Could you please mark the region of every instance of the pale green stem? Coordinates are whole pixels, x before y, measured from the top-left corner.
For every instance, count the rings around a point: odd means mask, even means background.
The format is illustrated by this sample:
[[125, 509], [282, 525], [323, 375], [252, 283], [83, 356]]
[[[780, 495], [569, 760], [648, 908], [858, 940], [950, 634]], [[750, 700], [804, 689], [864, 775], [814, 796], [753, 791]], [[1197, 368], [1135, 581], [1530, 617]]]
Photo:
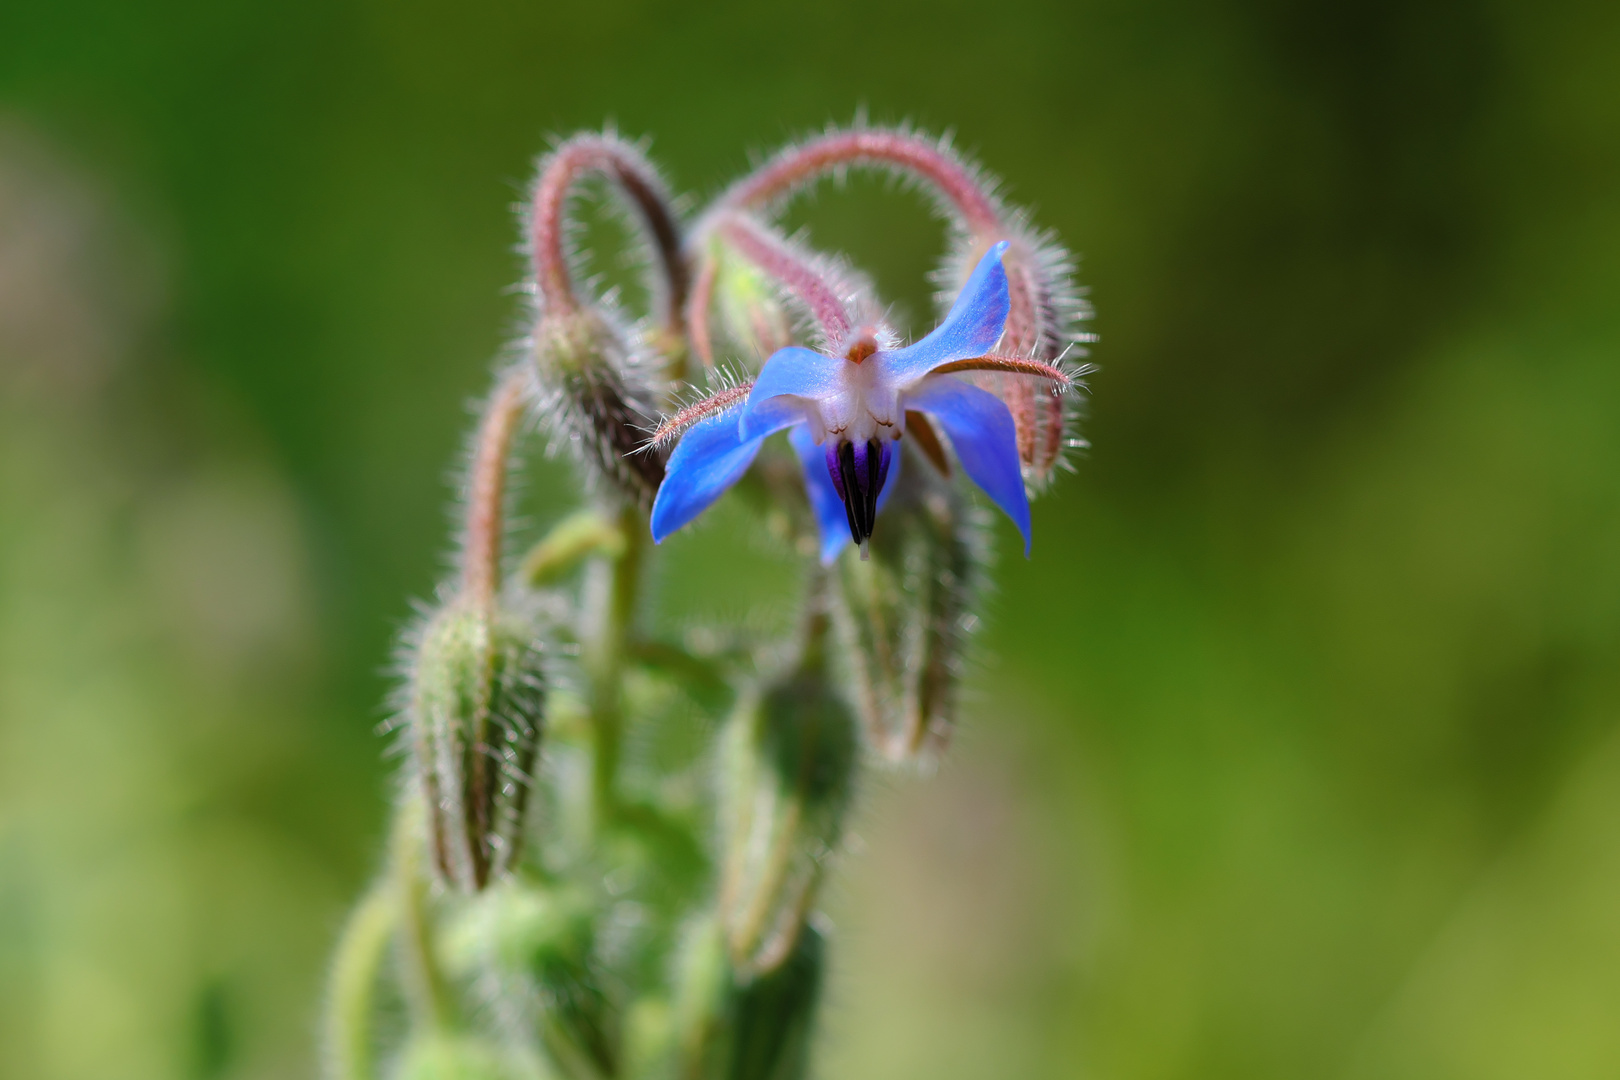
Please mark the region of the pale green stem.
[[538, 588], [556, 583], [586, 559], [593, 556], [605, 556], [611, 559], [617, 558], [625, 552], [626, 539], [616, 524], [595, 510], [581, 510], [560, 521], [524, 558], [517, 576], [531, 587]]
[[631, 625], [634, 617], [647, 524], [642, 514], [632, 505], [621, 509], [617, 528], [624, 541], [621, 551], [593, 562], [586, 584], [585, 606], [586, 624], [581, 657], [587, 683], [594, 741], [592, 788], [596, 824], [599, 828], [613, 819], [616, 809], [616, 778], [619, 764], [623, 724], [622, 679]]
[[399, 911], [394, 888], [386, 878], [374, 885], [350, 916], [341, 938], [331, 972], [325, 1034], [326, 1074], [333, 1080], [374, 1080], [377, 1071], [374, 1056], [375, 993], [382, 964], [396, 928]]
[[429, 883], [424, 857], [423, 799], [419, 795], [403, 800], [397, 809], [391, 841], [390, 879], [400, 925], [398, 948], [401, 978], [414, 1028], [421, 1030], [446, 1030], [451, 1026], [454, 1013], [450, 992], [434, 952], [428, 900]]
[[[733, 963], [742, 972], [754, 966], [750, 960], [771, 928], [768, 924], [778, 895], [783, 891], [799, 841], [799, 825], [804, 813], [804, 795], [800, 790], [779, 791], [776, 798], [787, 801], [780, 820], [776, 825], [774, 841], [762, 868], [750, 902], [739, 914], [727, 937]], [[826, 664], [826, 648], [830, 625], [826, 599], [827, 574], [819, 565], [812, 572], [799, 667], [801, 671], [823, 671]], [[802, 927], [819, 888], [823, 866], [818, 862], [812, 879], [802, 890], [790, 920], [794, 927]], [[796, 941], [797, 932], [786, 935], [758, 961], [758, 967], [768, 971], [777, 965]], [[723, 886], [727, 893], [739, 890], [742, 883], [729, 879]]]

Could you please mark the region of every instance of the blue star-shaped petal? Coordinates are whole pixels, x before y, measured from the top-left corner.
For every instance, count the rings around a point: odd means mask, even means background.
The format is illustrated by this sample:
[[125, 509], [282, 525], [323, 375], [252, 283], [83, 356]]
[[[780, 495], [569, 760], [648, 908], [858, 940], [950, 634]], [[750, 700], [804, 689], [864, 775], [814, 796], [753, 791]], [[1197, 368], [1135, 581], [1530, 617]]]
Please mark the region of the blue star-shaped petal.
[[921, 340], [900, 350], [877, 349], [874, 334], [858, 335], [839, 357], [796, 346], [781, 349], [767, 360], [741, 408], [716, 412], [687, 429], [671, 457], [651, 515], [655, 543], [694, 519], [744, 474], [767, 436], [786, 428], [803, 465], [810, 501], [822, 534], [822, 560], [830, 563], [850, 540], [863, 546], [875, 527], [875, 518], [899, 471], [895, 444], [902, 436], [907, 411], [921, 412], [948, 435], [964, 471], [1020, 529], [1028, 555], [1031, 537], [1030, 512], [1022, 480], [1013, 419], [1002, 399], [950, 374], [969, 369], [1003, 370], [1067, 381], [1060, 371], [1045, 365], [990, 355], [1004, 331], [1009, 309], [1009, 288], [1002, 258], [1009, 244], [1003, 240], [982, 257], [942, 324]]

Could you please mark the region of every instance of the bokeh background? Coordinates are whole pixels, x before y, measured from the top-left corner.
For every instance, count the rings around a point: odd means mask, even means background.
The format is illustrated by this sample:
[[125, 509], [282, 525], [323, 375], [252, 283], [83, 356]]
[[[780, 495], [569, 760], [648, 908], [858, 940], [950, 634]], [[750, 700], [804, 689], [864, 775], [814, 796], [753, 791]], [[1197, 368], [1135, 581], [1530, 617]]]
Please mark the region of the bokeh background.
[[[1006, 558], [961, 738], [937, 776], [886, 780], [869, 797], [831, 905], [840, 936], [819, 1075], [833, 1077], [1596, 1078], [1620, 1074], [1620, 7], [1606, 0], [1113, 0], [771, 4], [102, 0], [12, 0], [0, 6], [0, 1076], [22, 1080], [309, 1076], [324, 960], [346, 907], [375, 867], [391, 766], [377, 732], [392, 636], [443, 569], [449, 470], [491, 359], [516, 327], [514, 203], [547, 136], [611, 121], [652, 143], [678, 188], [703, 196], [783, 138], [856, 113], [950, 129], [1077, 251], [1097, 310], [1092, 450], [1037, 508], [1034, 559]], [[857, 182], [800, 213], [820, 243], [848, 248], [913, 319], [924, 319], [938, 231], [914, 196]], [[567, 479], [542, 466], [530, 486], [538, 518], [567, 507]]]

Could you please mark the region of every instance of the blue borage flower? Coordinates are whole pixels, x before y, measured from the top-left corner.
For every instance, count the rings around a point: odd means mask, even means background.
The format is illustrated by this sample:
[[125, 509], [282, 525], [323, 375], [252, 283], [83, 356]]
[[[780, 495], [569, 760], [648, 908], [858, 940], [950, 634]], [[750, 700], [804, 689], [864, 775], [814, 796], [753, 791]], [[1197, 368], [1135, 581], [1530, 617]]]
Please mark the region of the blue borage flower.
[[835, 357], [792, 345], [770, 356], [751, 388], [733, 387], [683, 412], [685, 426], [651, 510], [651, 531], [657, 543], [701, 514], [747, 471], [765, 438], [785, 428], [803, 467], [809, 499], [820, 530], [822, 561], [831, 563], [851, 540], [864, 548], [899, 473], [900, 456], [894, 452], [910, 411], [922, 414], [947, 434], [963, 470], [1018, 527], [1030, 552], [1030, 512], [1022, 478], [1013, 417], [1001, 399], [950, 373], [971, 370], [997, 370], [1047, 378], [1066, 388], [1069, 380], [1061, 370], [1037, 361], [992, 355], [1009, 315], [1009, 287], [1001, 257], [1009, 245], [1002, 240], [981, 259], [945, 319], [933, 332], [905, 349], [881, 349], [876, 329], [856, 331]]

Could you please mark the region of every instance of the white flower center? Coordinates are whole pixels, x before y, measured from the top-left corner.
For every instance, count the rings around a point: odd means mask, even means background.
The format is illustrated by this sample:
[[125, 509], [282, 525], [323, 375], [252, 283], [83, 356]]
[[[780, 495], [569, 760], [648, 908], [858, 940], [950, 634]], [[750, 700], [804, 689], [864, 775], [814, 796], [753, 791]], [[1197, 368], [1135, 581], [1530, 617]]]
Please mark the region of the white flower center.
[[896, 389], [885, 376], [885, 366], [881, 362], [883, 354], [877, 353], [860, 363], [846, 362], [838, 366], [838, 390], [831, 395], [807, 402], [808, 429], [819, 446], [831, 438], [857, 443], [873, 440], [891, 441], [900, 438], [902, 413]]

